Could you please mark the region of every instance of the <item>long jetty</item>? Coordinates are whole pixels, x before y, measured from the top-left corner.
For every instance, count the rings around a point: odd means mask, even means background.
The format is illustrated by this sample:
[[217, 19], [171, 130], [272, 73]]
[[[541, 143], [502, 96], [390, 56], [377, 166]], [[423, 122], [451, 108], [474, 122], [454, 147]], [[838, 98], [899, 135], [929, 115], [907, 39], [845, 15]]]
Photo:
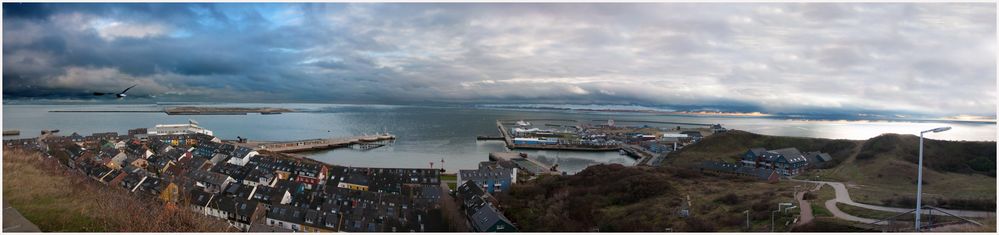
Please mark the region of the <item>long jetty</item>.
[[396, 137], [390, 134], [380, 134], [378, 135], [371, 135], [348, 137], [321, 139], [312, 139], [291, 141], [271, 142], [255, 142], [246, 147], [251, 147], [255, 150], [265, 150], [273, 152], [286, 153], [313, 151], [337, 148], [349, 146], [353, 144], [362, 144], [372, 142], [395, 139]]

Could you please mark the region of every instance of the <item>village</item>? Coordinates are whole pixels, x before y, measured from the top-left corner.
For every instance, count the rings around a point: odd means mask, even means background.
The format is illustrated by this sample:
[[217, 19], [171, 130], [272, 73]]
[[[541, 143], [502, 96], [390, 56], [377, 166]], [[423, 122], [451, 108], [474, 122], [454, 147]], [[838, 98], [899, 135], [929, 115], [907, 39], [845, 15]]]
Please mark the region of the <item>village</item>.
[[[244, 146], [240, 141], [223, 141], [193, 121], [188, 124], [157, 125], [152, 128], [131, 129], [123, 136], [115, 132], [97, 133], [85, 136], [74, 133], [68, 136], [60, 136], [50, 130], [37, 138], [4, 140], [5, 150], [38, 151], [46, 158], [57, 159], [64, 167], [101, 184], [152, 200], [161, 201], [165, 207], [187, 209], [206, 216], [225, 221], [235, 230], [251, 232], [411, 232], [466, 230], [471, 231], [517, 231], [511, 222], [497, 209], [495, 199], [488, 193], [497, 192], [516, 181], [475, 183], [479, 178], [467, 176], [457, 191], [441, 180], [442, 170], [427, 168], [369, 168], [331, 165], [288, 153]], [[481, 169], [496, 169], [501, 166], [509, 166], [510, 161], [504, 161]], [[515, 178], [517, 169], [500, 168], [512, 173]], [[475, 186], [480, 184], [490, 185], [486, 190]]]

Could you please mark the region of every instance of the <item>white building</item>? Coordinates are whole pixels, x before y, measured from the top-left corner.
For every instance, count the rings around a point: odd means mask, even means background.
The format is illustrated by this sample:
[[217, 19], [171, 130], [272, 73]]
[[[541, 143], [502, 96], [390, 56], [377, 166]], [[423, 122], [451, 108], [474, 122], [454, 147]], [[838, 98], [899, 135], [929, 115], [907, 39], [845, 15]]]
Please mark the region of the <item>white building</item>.
[[208, 135], [213, 137], [213, 132], [204, 128], [200, 127], [197, 122], [192, 120], [187, 124], [162, 124], [156, 125], [152, 128], [148, 129], [148, 135], [167, 135], [188, 134], [192, 134], [199, 133]]
[[665, 138], [686, 138], [690, 137], [686, 134], [674, 133], [664, 133], [662, 137]]

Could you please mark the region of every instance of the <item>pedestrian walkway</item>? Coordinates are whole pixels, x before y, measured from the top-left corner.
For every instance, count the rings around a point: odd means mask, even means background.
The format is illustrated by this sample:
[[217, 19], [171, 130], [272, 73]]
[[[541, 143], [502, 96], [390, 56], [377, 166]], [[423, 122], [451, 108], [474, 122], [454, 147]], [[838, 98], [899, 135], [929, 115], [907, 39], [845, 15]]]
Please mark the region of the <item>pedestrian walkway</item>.
[[5, 201], [2, 206], [3, 206], [3, 227], [2, 232], [6, 233], [9, 232], [41, 232], [41, 230], [35, 225], [20, 214], [15, 208], [8, 206]]
[[810, 205], [810, 202], [803, 198], [805, 193], [809, 192], [813, 192], [819, 190], [823, 184], [817, 184], [815, 188], [811, 190], [799, 192], [795, 195], [796, 200], [798, 200], [800, 209], [800, 219], [796, 225], [801, 225], [806, 224], [811, 222], [814, 218], [813, 212]]
[[[837, 182], [814, 181], [798, 180], [792, 180], [792, 181], [813, 183], [829, 185], [835, 190], [835, 202], [841, 203], [862, 208], [881, 211], [900, 213], [904, 213], [912, 210], [915, 208], [896, 208], [865, 204], [852, 201], [846, 187], [843, 183]], [[940, 210], [957, 216], [966, 217], [976, 217], [980, 218], [985, 217], [991, 217], [995, 215], [995, 212], [985, 211], [953, 210], [944, 209]], [[922, 212], [928, 214], [929, 210]]]

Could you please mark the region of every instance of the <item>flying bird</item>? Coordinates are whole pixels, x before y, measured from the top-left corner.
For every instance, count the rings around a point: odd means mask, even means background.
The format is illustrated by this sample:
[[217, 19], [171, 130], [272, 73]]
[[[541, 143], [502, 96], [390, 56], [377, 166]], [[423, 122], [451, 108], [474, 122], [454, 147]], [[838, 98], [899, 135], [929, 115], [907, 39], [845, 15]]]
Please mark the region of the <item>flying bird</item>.
[[138, 84], [134, 85], [133, 85], [127, 88], [121, 92], [116, 94], [114, 93], [110, 93], [94, 92], [93, 94], [96, 96], [101, 96], [106, 95], [115, 94], [116, 97], [120, 99], [125, 97], [128, 95], [124, 94], [130, 89], [136, 86]]

